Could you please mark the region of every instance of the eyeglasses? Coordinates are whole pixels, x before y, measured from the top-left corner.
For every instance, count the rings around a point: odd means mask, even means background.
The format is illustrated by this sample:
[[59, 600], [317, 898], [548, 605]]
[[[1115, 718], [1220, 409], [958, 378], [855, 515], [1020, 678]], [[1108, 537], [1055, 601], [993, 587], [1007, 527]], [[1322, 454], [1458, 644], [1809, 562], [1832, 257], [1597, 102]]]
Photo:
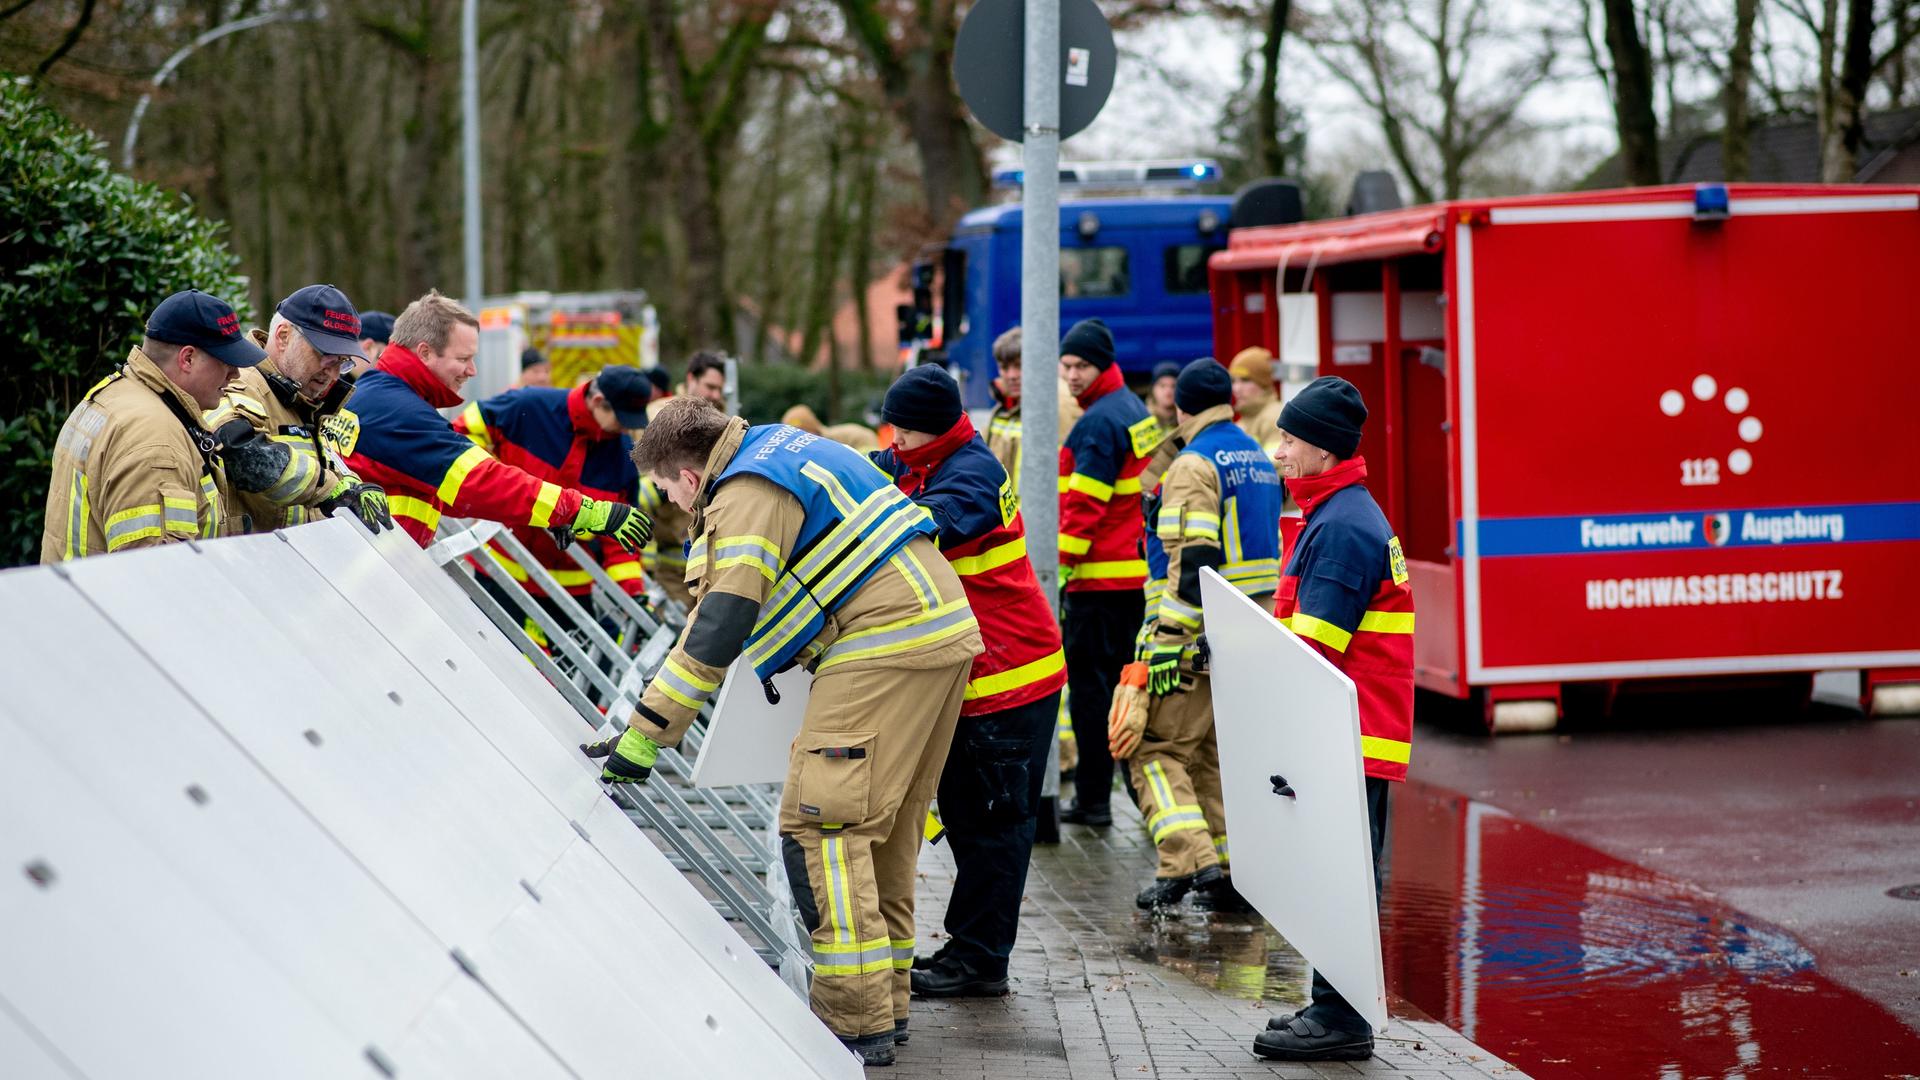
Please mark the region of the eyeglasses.
[[322, 369], [332, 368], [341, 374], [349, 373], [355, 370], [360, 358], [355, 356], [339, 355], [327, 355], [322, 358]]

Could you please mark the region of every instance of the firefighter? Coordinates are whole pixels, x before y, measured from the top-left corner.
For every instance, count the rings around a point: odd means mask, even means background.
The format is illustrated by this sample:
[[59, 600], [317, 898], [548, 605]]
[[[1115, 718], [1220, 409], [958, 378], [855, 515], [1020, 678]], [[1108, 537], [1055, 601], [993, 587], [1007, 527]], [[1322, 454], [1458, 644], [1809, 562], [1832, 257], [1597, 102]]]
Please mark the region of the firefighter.
[[1179, 425], [1175, 395], [1176, 383], [1182, 369], [1178, 363], [1167, 361], [1155, 365], [1146, 401], [1149, 413], [1154, 417], [1163, 437], [1170, 436]]
[[[1319, 377], [1286, 404], [1278, 421], [1282, 434], [1277, 458], [1285, 484], [1306, 515], [1304, 527], [1291, 548], [1276, 598], [1275, 617], [1354, 681], [1357, 697], [1376, 888], [1389, 808], [1389, 783], [1406, 780], [1412, 740], [1414, 605], [1403, 549], [1384, 514], [1365, 487], [1366, 465], [1357, 453], [1367, 412], [1357, 388], [1342, 378]], [[1372, 1055], [1372, 1034], [1365, 1019], [1316, 972], [1307, 1009], [1274, 1019], [1255, 1039], [1254, 1051], [1263, 1057], [1285, 1060], [1361, 1060]]]
[[[510, 390], [485, 401], [469, 403], [451, 427], [500, 461], [541, 480], [576, 490], [598, 501], [634, 503], [638, 496], [638, 474], [631, 461], [632, 443], [628, 433], [645, 427], [652, 386], [638, 368], [613, 364], [570, 391], [541, 386]], [[564, 591], [583, 598], [592, 592], [592, 577], [559, 546], [547, 530], [517, 524], [513, 533]], [[631, 596], [645, 592], [640, 556], [607, 537], [591, 541], [589, 550], [615, 583]], [[525, 569], [498, 547], [491, 545], [494, 557], [534, 597], [544, 596]]]
[[1122, 668], [1131, 658], [1136, 632], [1143, 619], [1147, 567], [1142, 555], [1141, 474], [1160, 439], [1159, 428], [1138, 397], [1128, 391], [1116, 362], [1112, 334], [1101, 320], [1089, 319], [1073, 325], [1061, 342], [1060, 372], [1085, 412], [1068, 434], [1059, 465], [1059, 560], [1065, 587], [1064, 635], [1069, 675], [1069, 705], [1080, 758], [1075, 770], [1076, 804], [1061, 811], [1060, 821], [1099, 827], [1111, 826], [1110, 798], [1114, 767], [1107, 745], [1107, 713]]
[[465, 308], [434, 290], [410, 304], [396, 320], [392, 340], [374, 369], [358, 379], [352, 409], [343, 409], [330, 422], [336, 446], [353, 472], [386, 488], [392, 518], [422, 548], [430, 544], [444, 512], [536, 528], [566, 529], [576, 536], [610, 536], [626, 548], [637, 549], [649, 536], [650, 524], [645, 514], [623, 503], [600, 500], [535, 476], [498, 460], [455, 431], [436, 410], [463, 404], [459, 389], [475, 372], [479, 321]]
[[1234, 406], [1239, 427], [1258, 442], [1270, 454], [1276, 450], [1279, 442], [1279, 431], [1276, 424], [1282, 405], [1274, 390], [1273, 373], [1273, 356], [1267, 349], [1255, 346], [1242, 350], [1234, 356], [1229, 368], [1233, 378]]
[[[648, 575], [663, 586], [666, 595], [684, 608], [691, 608], [693, 597], [685, 578], [686, 562], [685, 551], [691, 519], [682, 511], [643, 473], [641, 477], [640, 506], [651, 518], [654, 528], [653, 539], [643, 553], [643, 564]], [[647, 408], [650, 417], [676, 396], [708, 401], [716, 410], [725, 411], [725, 357], [717, 352], [702, 349], [689, 358], [679, 394], [659, 393]]]
[[369, 363], [378, 361], [381, 352], [389, 342], [394, 321], [394, 315], [382, 311], [361, 312], [361, 336], [358, 342], [363, 354]]
[[220, 405], [222, 390], [238, 369], [262, 362], [265, 353], [243, 335], [237, 316], [227, 303], [196, 289], [170, 295], [151, 312], [141, 344], [131, 350], [123, 366], [88, 390], [65, 422], [54, 448], [40, 560], [49, 563], [180, 540], [218, 536], [223, 532], [222, 477], [215, 438], [199, 424], [202, 412]]
[[1199, 586], [1201, 571], [1209, 566], [1262, 606], [1270, 604], [1279, 579], [1278, 523], [1281, 501], [1279, 474], [1255, 441], [1233, 424], [1231, 376], [1218, 362], [1207, 357], [1193, 362], [1177, 376], [1176, 406], [1180, 424], [1155, 456], [1165, 476], [1148, 502], [1146, 547], [1152, 574], [1167, 586], [1151, 616], [1144, 652], [1151, 706], [1125, 730], [1109, 732], [1114, 758], [1128, 760], [1134, 794], [1160, 856], [1156, 879], [1136, 897], [1141, 909], [1172, 905], [1196, 887], [1213, 910], [1235, 910], [1245, 906], [1228, 882], [1229, 854], [1210, 686], [1198, 640], [1205, 627]]
[[696, 600], [685, 631], [636, 707], [622, 736], [582, 749], [606, 759], [601, 777], [608, 782], [644, 782], [661, 746], [676, 745], [738, 657], [772, 699], [772, 675], [798, 663], [813, 675], [801, 730], [792, 743], [779, 821], [784, 861], [813, 947], [812, 1006], [822, 1021], [869, 1064], [891, 1064], [896, 1038], [904, 1042], [912, 956], [915, 868], [925, 815], [953, 738], [973, 657], [982, 652], [981, 637], [958, 578], [935, 546], [935, 519], [901, 493], [871, 461], [844, 446], [779, 424], [752, 427], [697, 401], [672, 401], [659, 411], [636, 445], [635, 462], [695, 523], [688, 572]]
[[548, 357], [537, 348], [529, 346], [523, 350], [520, 359], [520, 372], [509, 389], [532, 388], [552, 388], [551, 365]]
[[952, 748], [939, 781], [937, 804], [957, 869], [944, 923], [949, 938], [934, 956], [915, 960], [911, 991], [925, 997], [996, 996], [1007, 992], [1007, 965], [1017, 936], [1018, 919], [1060, 694], [1067, 678], [1059, 628], [1026, 554], [1026, 539], [1013, 483], [985, 446], [962, 409], [959, 386], [937, 365], [909, 369], [887, 392], [881, 415], [895, 430], [895, 446], [874, 456], [902, 491], [933, 515], [939, 548], [958, 575], [981, 630], [985, 651], [973, 660]]
[[[343, 376], [365, 357], [358, 339], [365, 329], [350, 300], [333, 285], [317, 284], [298, 289], [280, 302], [266, 330], [255, 329], [249, 337], [267, 353], [262, 364], [239, 371], [220, 408], [208, 413], [203, 421], [221, 439], [227, 476], [250, 532], [265, 532], [324, 516], [341, 507], [351, 510], [374, 533], [393, 526], [384, 491], [350, 472], [325, 441], [325, 424], [339, 411], [354, 387]], [[236, 415], [254, 421], [252, 433], [234, 422]], [[260, 447], [249, 445], [254, 434], [262, 441]]]

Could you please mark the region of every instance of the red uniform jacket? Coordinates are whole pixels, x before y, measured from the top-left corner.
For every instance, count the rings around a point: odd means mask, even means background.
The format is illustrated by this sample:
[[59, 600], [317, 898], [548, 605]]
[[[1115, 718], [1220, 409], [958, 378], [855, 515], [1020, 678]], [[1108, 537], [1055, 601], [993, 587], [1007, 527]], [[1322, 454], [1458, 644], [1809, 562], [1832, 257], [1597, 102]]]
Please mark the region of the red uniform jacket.
[[1118, 365], [1107, 368], [1077, 399], [1086, 411], [1069, 432], [1059, 455], [1059, 562], [1067, 591], [1142, 590], [1148, 578], [1142, 546], [1144, 535], [1140, 476], [1161, 439], [1160, 429], [1138, 397], [1127, 391]]
[[[587, 405], [588, 383], [568, 391], [555, 388], [521, 388], [469, 405], [451, 426], [504, 463], [596, 499], [633, 504], [637, 497], [639, 477], [630, 457], [632, 444], [625, 432], [605, 432]], [[567, 553], [558, 548], [545, 530], [516, 524], [512, 532], [563, 589], [576, 596], [591, 592], [591, 577]], [[630, 596], [645, 592], [640, 557], [607, 537], [578, 541]], [[542, 591], [498, 545], [489, 545], [504, 567], [536, 597]]]
[[976, 434], [970, 420], [963, 415], [955, 427], [934, 441], [911, 451], [895, 448], [875, 453], [874, 460], [914, 502], [929, 510], [939, 529], [937, 543], [959, 576], [983, 637], [986, 650], [973, 661], [961, 714], [971, 716], [1002, 711], [1033, 702], [1058, 691], [1066, 682], [1061, 633], [1027, 556], [1024, 529], [1014, 488], [1004, 469]]
[[336, 444], [356, 474], [385, 488], [394, 521], [423, 548], [430, 544], [443, 513], [535, 527], [570, 524], [579, 510], [581, 494], [499, 461], [453, 429], [436, 410], [460, 404], [463, 399], [447, 387], [406, 346], [388, 345], [376, 367], [358, 380], [349, 408], [336, 415]]
[[1414, 686], [1413, 657], [1414, 607], [1403, 551], [1382, 511], [1363, 485], [1366, 474], [1364, 459], [1355, 457], [1317, 476], [1286, 480], [1287, 488], [1305, 512], [1305, 522], [1287, 557], [1276, 598], [1275, 617], [1352, 679], [1356, 687], [1366, 775], [1396, 781], [1406, 780], [1411, 748]]

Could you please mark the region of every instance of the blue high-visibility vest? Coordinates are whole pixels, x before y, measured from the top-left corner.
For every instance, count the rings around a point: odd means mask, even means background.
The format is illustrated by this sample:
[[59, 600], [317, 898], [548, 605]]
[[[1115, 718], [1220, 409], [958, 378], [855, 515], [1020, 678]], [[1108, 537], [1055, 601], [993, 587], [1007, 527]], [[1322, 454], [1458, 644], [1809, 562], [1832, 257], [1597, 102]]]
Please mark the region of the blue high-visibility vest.
[[[1220, 569], [1221, 575], [1249, 596], [1269, 595], [1277, 591], [1279, 572], [1279, 520], [1283, 499], [1278, 473], [1269, 457], [1254, 439], [1231, 422], [1220, 421], [1202, 430], [1180, 453], [1202, 457], [1215, 468], [1221, 494], [1219, 537], [1225, 563]], [[1150, 575], [1155, 580], [1165, 579], [1169, 561], [1159, 535], [1159, 522], [1149, 522], [1145, 539]], [[1172, 527], [1181, 528], [1176, 515]]]

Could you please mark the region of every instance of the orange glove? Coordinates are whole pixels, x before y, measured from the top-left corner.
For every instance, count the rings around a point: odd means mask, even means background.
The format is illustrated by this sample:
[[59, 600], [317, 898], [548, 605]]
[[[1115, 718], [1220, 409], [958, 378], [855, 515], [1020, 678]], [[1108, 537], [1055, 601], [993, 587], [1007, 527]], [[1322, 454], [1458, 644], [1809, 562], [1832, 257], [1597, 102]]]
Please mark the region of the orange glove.
[[1109, 715], [1108, 732], [1110, 754], [1116, 760], [1126, 760], [1138, 748], [1148, 720], [1151, 699], [1147, 689], [1149, 678], [1148, 663], [1137, 661], [1123, 667], [1119, 683], [1114, 693]]

